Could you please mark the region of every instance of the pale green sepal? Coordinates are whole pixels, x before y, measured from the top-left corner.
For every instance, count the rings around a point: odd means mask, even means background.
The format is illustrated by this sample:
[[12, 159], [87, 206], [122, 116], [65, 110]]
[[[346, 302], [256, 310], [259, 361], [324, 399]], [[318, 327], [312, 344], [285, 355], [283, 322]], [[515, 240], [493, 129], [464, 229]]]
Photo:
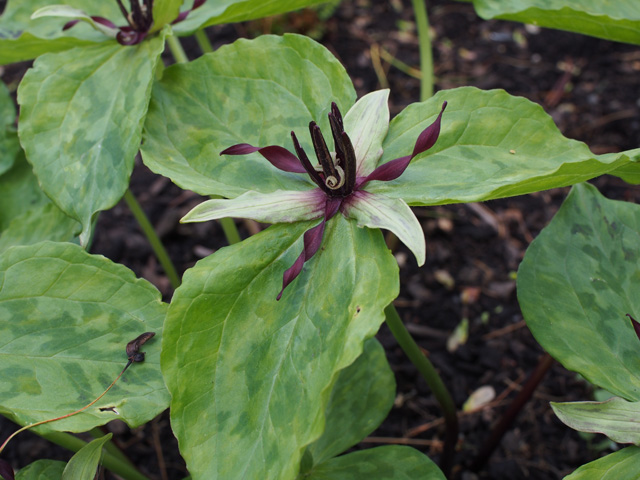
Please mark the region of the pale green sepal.
[[111, 439], [113, 434], [110, 433], [102, 437], [97, 438], [86, 445], [76, 452], [69, 461], [63, 472], [61, 480], [93, 480], [96, 475], [97, 469], [102, 456], [102, 447]]
[[603, 402], [566, 402], [562, 403], [550, 402], [555, 414], [569, 427], [582, 432], [601, 433], [618, 443], [631, 443], [636, 445], [640, 444], [640, 402], [629, 402], [617, 396]]
[[177, 18], [179, 14], [180, 8], [184, 0], [155, 0], [153, 3], [153, 24], [150, 33], [153, 33], [162, 29], [165, 25], [169, 24]]
[[127, 188], [135, 157], [140, 145], [142, 126], [147, 111], [157, 60], [164, 48], [164, 33], [134, 46], [122, 46], [112, 40], [89, 47], [77, 48], [58, 53], [41, 55], [24, 77], [18, 90], [18, 101], [21, 107], [18, 133], [24, 150], [45, 193], [68, 215], [78, 220], [82, 225], [81, 243], [85, 246], [89, 238], [93, 218], [97, 212], [111, 207], [120, 200]]
[[364, 190], [358, 190], [347, 200], [345, 215], [356, 220], [359, 227], [382, 228], [393, 232], [414, 254], [419, 266], [424, 265], [426, 254], [426, 246], [424, 233], [420, 224], [411, 209], [403, 200], [369, 192]]
[[315, 467], [305, 476], [305, 480], [447, 480], [436, 464], [425, 455], [412, 447], [393, 445], [388, 445], [354, 452], [331, 459]]
[[79, 9], [74, 8], [67, 5], [50, 5], [39, 9], [31, 15], [31, 19], [35, 19], [45, 17], [61, 17], [86, 22], [98, 31], [111, 38], [115, 38], [119, 30], [118, 29], [109, 27], [93, 20], [90, 15]]
[[85, 431], [116, 419], [123, 420], [132, 427], [145, 423], [168, 407], [169, 398], [160, 369], [160, 345], [167, 305], [162, 302], [160, 292], [146, 280], [138, 279], [130, 270], [99, 255], [91, 255], [77, 245], [57, 242], [44, 242], [33, 245], [8, 248], [0, 257], [0, 378], [0, 413], [22, 425], [58, 417], [78, 410], [97, 398], [115, 379], [127, 362], [126, 344], [143, 333], [151, 330], [157, 335], [145, 345], [146, 356], [144, 362], [133, 364], [110, 391], [95, 404], [78, 414], [33, 428], [40, 433], [55, 431]]
[[266, 223], [288, 223], [318, 218], [323, 215], [326, 196], [320, 189], [316, 189], [304, 191], [278, 191], [266, 194], [250, 191], [232, 199], [215, 199], [206, 201], [195, 207], [181, 219], [181, 223], [200, 222], [228, 217], [247, 218]]
[[357, 176], [366, 176], [375, 169], [382, 155], [382, 143], [388, 132], [390, 115], [388, 105], [389, 88], [370, 93], [362, 97], [347, 113], [344, 118], [344, 127], [353, 145], [357, 161]]
[[15, 480], [60, 480], [63, 472], [67, 464], [65, 462], [54, 460], [37, 460], [21, 469], [16, 473]]
[[564, 477], [564, 480], [637, 480], [640, 469], [640, 448], [634, 446], [630, 446], [583, 465], [569, 475]]

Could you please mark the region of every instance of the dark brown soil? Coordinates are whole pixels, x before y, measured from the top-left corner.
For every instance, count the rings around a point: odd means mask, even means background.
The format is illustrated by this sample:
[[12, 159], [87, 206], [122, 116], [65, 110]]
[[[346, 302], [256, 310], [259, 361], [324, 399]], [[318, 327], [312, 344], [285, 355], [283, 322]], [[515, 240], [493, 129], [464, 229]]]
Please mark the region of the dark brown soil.
[[[529, 243], [552, 218], [568, 190], [564, 189], [473, 205], [456, 205], [416, 210], [427, 236], [427, 264], [420, 270], [401, 244], [395, 252], [401, 268], [401, 293], [396, 304], [407, 325], [443, 376], [459, 409], [477, 387], [492, 386], [498, 398], [479, 411], [461, 415], [455, 477], [466, 479], [559, 479], [581, 465], [611, 451], [601, 437], [584, 437], [562, 424], [550, 410], [549, 401], [587, 400], [592, 397], [592, 388], [575, 374], [555, 364], [482, 471], [475, 475], [465, 469], [544, 354], [525, 326], [517, 303], [514, 275]], [[516, 23], [479, 20], [470, 4], [441, 0], [431, 0], [429, 12], [433, 35], [437, 90], [472, 84], [483, 89], [501, 88], [544, 105], [566, 136], [584, 141], [598, 154], [636, 148], [640, 137], [639, 92], [640, 48], [557, 31], [531, 28]], [[382, 49], [410, 66], [419, 67], [418, 44], [409, 0], [376, 1], [344, 1], [323, 24], [313, 10], [258, 22], [210, 28], [209, 33], [215, 47], [241, 36], [292, 31], [315, 35], [344, 63], [360, 95], [379, 88], [387, 81], [391, 89], [392, 115], [419, 98], [419, 81], [396, 69], [375, 53]], [[443, 433], [440, 411], [424, 381], [403, 354], [385, 326], [378, 335], [387, 352], [398, 383], [397, 401], [386, 422], [358, 448], [394, 443], [411, 445], [437, 460], [441, 452]], [[132, 179], [132, 189], [151, 219], [181, 272], [226, 243], [218, 223], [181, 225], [176, 221], [200, 199], [138, 165]], [[106, 255], [154, 283], [168, 299], [171, 293], [170, 285], [126, 206], [122, 203], [100, 217], [92, 252]], [[187, 475], [165, 414], [148, 425], [132, 432], [122, 425], [110, 425], [125, 451], [144, 473], [155, 479], [179, 479]], [[69, 458], [69, 454], [26, 432], [5, 454], [18, 467], [39, 458]], [[634, 201], [640, 199], [640, 190], [610, 176], [595, 182], [608, 197]], [[463, 318], [470, 322], [467, 342], [450, 352], [446, 341]], [[15, 84], [16, 66], [3, 70], [3, 81]], [[199, 54], [194, 41], [185, 38], [184, 44], [194, 57]], [[15, 427], [0, 419], [1, 439]], [[242, 235], [249, 235], [244, 223], [238, 222]]]

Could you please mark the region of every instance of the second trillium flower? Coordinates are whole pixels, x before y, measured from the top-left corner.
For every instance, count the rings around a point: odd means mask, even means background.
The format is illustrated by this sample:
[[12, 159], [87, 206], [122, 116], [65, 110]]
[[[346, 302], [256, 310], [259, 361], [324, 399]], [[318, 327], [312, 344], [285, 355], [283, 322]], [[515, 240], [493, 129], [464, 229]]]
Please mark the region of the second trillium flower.
[[420, 224], [408, 205], [401, 199], [367, 191], [368, 182], [394, 180], [404, 172], [414, 157], [433, 147], [439, 135], [441, 119], [446, 105], [446, 101], [435, 121], [418, 136], [411, 154], [377, 166], [382, 154], [381, 146], [389, 128], [388, 89], [367, 94], [355, 104], [343, 118], [336, 104], [332, 104], [329, 118], [335, 151], [329, 150], [319, 126], [313, 121], [308, 125], [318, 164], [312, 163], [293, 132], [291, 134], [297, 156], [281, 146], [254, 147], [248, 144], [233, 145], [220, 153], [224, 155], [244, 155], [258, 152], [276, 167], [287, 172], [308, 174], [317, 187], [306, 191], [276, 191], [268, 194], [251, 191], [232, 199], [209, 200], [197, 206], [183, 218], [181, 222], [197, 222], [229, 217], [242, 217], [270, 223], [281, 223], [321, 219], [320, 223], [305, 232], [303, 250], [292, 266], [284, 272], [282, 289], [276, 298], [280, 300], [284, 290], [300, 273], [305, 263], [317, 252], [321, 245], [326, 222], [339, 212], [347, 218], [355, 220], [359, 227], [382, 228], [392, 231], [414, 254], [419, 265], [425, 262], [425, 240]]

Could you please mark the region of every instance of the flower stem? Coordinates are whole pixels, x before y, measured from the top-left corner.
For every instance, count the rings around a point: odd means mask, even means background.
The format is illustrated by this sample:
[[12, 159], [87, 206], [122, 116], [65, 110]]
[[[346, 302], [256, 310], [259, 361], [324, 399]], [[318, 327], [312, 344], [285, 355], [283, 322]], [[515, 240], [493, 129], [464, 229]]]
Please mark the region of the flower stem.
[[176, 63], [188, 63], [188, 58], [182, 46], [178, 37], [174, 35], [167, 36], [167, 43]]
[[213, 52], [213, 48], [206, 33], [205, 29], [201, 29], [196, 31], [195, 38], [203, 54], [209, 53]]
[[420, 98], [422, 102], [433, 96], [434, 85], [433, 84], [433, 65], [432, 48], [429, 30], [429, 22], [426, 7], [426, 0], [412, 0], [413, 7], [416, 20], [419, 42], [420, 59], [421, 69], [421, 91]]
[[458, 434], [458, 421], [455, 405], [450, 394], [432, 363], [423, 353], [404, 325], [394, 305], [391, 304], [385, 308], [386, 323], [400, 346], [410, 360], [417, 368], [427, 383], [442, 408], [446, 427], [445, 441], [440, 466], [445, 476], [449, 477], [453, 463], [453, 457]]
[[[110, 450], [106, 448], [103, 452], [102, 465], [109, 470], [127, 480], [150, 480], [143, 475], [131, 465], [118, 458], [108, 451]], [[88, 443], [70, 434], [62, 432], [53, 432], [55, 433], [42, 434], [43, 437], [51, 442], [75, 452], [79, 450]]]
[[151, 223], [131, 191], [128, 188], [124, 195], [124, 199], [132, 213], [136, 219], [148, 240], [154, 252], [165, 271], [173, 288], [176, 289], [180, 286], [180, 279], [172, 262]]

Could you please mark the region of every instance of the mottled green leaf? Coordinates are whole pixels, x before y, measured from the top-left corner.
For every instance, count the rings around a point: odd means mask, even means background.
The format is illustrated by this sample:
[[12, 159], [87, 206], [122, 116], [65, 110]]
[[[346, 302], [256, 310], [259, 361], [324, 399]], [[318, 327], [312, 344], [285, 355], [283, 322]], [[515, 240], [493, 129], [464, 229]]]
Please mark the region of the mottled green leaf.
[[601, 433], [618, 443], [632, 443], [636, 445], [640, 444], [640, 402], [629, 402], [616, 396], [604, 402], [566, 402], [562, 403], [550, 402], [554, 412], [565, 424], [574, 429], [582, 432]]
[[249, 190], [268, 193], [278, 190], [306, 190], [312, 183], [305, 175], [281, 172], [257, 153], [241, 158], [218, 155], [225, 148], [238, 143], [251, 143], [256, 146], [279, 145], [293, 150], [290, 133], [294, 128], [304, 146], [310, 144], [307, 126], [313, 118], [329, 132], [327, 116], [332, 100], [344, 111], [354, 102], [355, 94], [351, 81], [343, 67], [324, 47], [300, 35], [286, 35], [282, 37], [262, 36], [253, 41], [240, 40], [187, 64], [175, 65], [165, 71], [161, 82], [155, 85], [146, 122], [142, 153], [145, 164], [154, 171], [170, 178], [178, 185], [205, 195], [212, 194], [235, 197]]
[[13, 219], [6, 229], [0, 232], [0, 254], [9, 247], [20, 245], [28, 245], [47, 240], [65, 242], [76, 238], [80, 231], [80, 226], [78, 222], [67, 216], [57, 207], [51, 203], [46, 203], [28, 210], [21, 215]]
[[102, 456], [102, 448], [112, 437], [111, 433], [95, 439], [83, 447], [75, 453], [68, 463], [63, 472], [61, 480], [93, 480], [96, 475], [96, 472]]
[[580, 467], [570, 475], [564, 477], [564, 480], [637, 480], [640, 469], [640, 447], [631, 446], [610, 454]]
[[515, 21], [580, 33], [606, 39], [640, 45], [640, 11], [636, 0], [486, 0], [473, 0], [478, 15], [485, 19], [496, 18]]
[[411, 447], [403, 446], [383, 446], [359, 451], [331, 459], [314, 468], [304, 480], [439, 480], [446, 480], [439, 468], [425, 455]]
[[14, 164], [10, 170], [4, 174], [0, 176], [0, 211], [0, 233], [6, 230], [9, 226], [12, 220], [24, 214], [31, 209], [38, 207], [42, 207], [50, 202], [39, 186], [31, 167], [25, 159], [23, 153], [20, 151]]
[[162, 326], [166, 311], [159, 292], [145, 280], [137, 279], [131, 271], [100, 256], [89, 254], [77, 245], [45, 242], [36, 245], [9, 248], [0, 257], [0, 376], [0, 412], [22, 425], [56, 417], [76, 411], [98, 397], [117, 376], [127, 362], [126, 344], [145, 331], [155, 331], [156, 337], [146, 345], [147, 356], [145, 362], [132, 365], [114, 387], [97, 403], [77, 415], [37, 427], [40, 432], [69, 430], [84, 431], [119, 417], [134, 427], [148, 421], [168, 406], [169, 398], [161, 375], [159, 361]]
[[583, 184], [575, 186], [554, 218], [529, 247], [519, 269], [517, 279], [518, 299], [527, 325], [543, 348], [568, 369], [578, 372], [594, 384], [628, 400], [640, 401], [640, 343], [626, 313], [640, 319], [640, 271], [637, 266], [640, 259], [640, 205], [604, 199], [593, 186]]
[[157, 60], [164, 47], [163, 35], [134, 46], [121, 46], [114, 41], [39, 57], [24, 77], [17, 92], [20, 109], [19, 134], [20, 140], [44, 191], [65, 213], [81, 222], [83, 229], [81, 240], [84, 245], [88, 240], [93, 215], [97, 212], [111, 207], [121, 198], [127, 188], [135, 156], [140, 144], [142, 125], [146, 113]]
[[[309, 6], [325, 2], [327, 0], [218, 0], [214, 1], [210, 0], [189, 14], [185, 21], [176, 24], [176, 33], [180, 35], [190, 35], [200, 28], [211, 25], [227, 23], [232, 23], [261, 18], [300, 9]], [[187, 1], [184, 10], [191, 8], [193, 1]]]
[[61, 480], [62, 474], [66, 466], [65, 462], [53, 460], [38, 460], [19, 470], [16, 475], [16, 480]]
[[395, 379], [387, 360], [384, 350], [376, 339], [370, 339], [365, 343], [363, 354], [351, 365], [339, 373], [335, 384], [332, 389], [325, 415], [326, 421], [324, 434], [307, 448], [312, 457], [314, 464], [319, 464], [341, 453], [356, 444], [377, 428], [386, 417], [393, 404], [395, 397]]
[[18, 140], [14, 124], [16, 119], [16, 113], [14, 104], [7, 88], [4, 83], [0, 82], [0, 175], [4, 173], [11, 168], [20, 150], [20, 146]]
[[302, 249], [302, 235], [312, 222], [275, 225], [239, 244], [219, 250], [186, 272], [182, 286], [176, 290], [167, 317], [162, 352], [162, 367], [167, 385], [172, 395], [171, 414], [172, 427], [193, 478], [230, 480], [251, 478], [287, 480], [296, 477], [303, 449], [321, 435], [330, 391], [339, 371], [351, 364], [361, 354], [364, 340], [375, 333], [384, 319], [383, 309], [398, 293], [397, 266], [379, 231], [358, 228], [339, 214], [327, 224], [322, 247], [305, 266], [302, 273], [285, 291], [279, 302], [274, 299], [281, 287], [283, 273], [294, 261]]
[[563, 137], [551, 119], [540, 106], [520, 97], [514, 97], [501, 90], [483, 91], [469, 86], [440, 92], [426, 102], [412, 104], [391, 121], [389, 133], [383, 144], [384, 152], [381, 163], [410, 154], [419, 133], [434, 121], [444, 101], [449, 103], [443, 115], [441, 132], [435, 146], [415, 158], [404, 173], [396, 180], [388, 182], [370, 182], [366, 190], [402, 198], [411, 205], [430, 205], [478, 201], [524, 194], [555, 187], [570, 185], [608, 172], [628, 162], [629, 156], [622, 154], [599, 157], [591, 153], [585, 144]]
[[[44, 53], [66, 50], [77, 46], [90, 45], [105, 41], [107, 37], [85, 24], [77, 25], [63, 32], [63, 27], [68, 20], [50, 17], [31, 20], [31, 15], [40, 8], [57, 2], [50, 0], [9, 0], [5, 10], [0, 20], [0, 64], [7, 64], [34, 58]], [[85, 10], [89, 15], [102, 16], [111, 20], [120, 25], [125, 22], [115, 1], [93, 0], [64, 0], [64, 3], [72, 7]]]

